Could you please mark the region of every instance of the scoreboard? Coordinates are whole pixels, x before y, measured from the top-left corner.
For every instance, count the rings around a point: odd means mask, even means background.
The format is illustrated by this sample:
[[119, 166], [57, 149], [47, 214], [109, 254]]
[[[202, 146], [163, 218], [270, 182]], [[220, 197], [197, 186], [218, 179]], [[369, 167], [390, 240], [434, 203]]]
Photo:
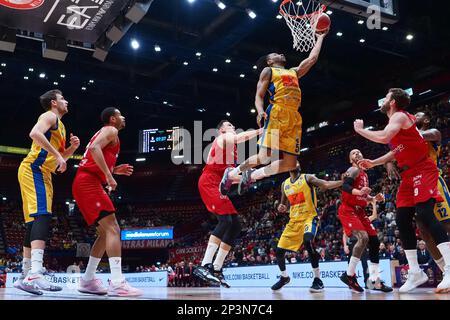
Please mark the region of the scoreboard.
[[161, 129], [155, 128], [157, 129], [148, 129], [140, 130], [139, 135], [139, 153], [148, 153], [170, 151], [173, 149], [173, 129]]

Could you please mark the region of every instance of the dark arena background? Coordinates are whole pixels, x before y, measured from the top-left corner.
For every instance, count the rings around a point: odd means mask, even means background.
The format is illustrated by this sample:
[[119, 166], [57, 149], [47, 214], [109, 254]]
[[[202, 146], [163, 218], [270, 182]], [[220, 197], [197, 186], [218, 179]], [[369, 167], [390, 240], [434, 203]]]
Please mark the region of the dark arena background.
[[[217, 215], [209, 212], [200, 196], [198, 183], [219, 122], [226, 120], [243, 131], [257, 127], [255, 96], [262, 67], [260, 58], [270, 53], [284, 53], [289, 68], [298, 66], [312, 52], [293, 49], [293, 35], [286, 21], [297, 22], [308, 17], [289, 15], [279, 7], [283, 2], [302, 9], [315, 4], [331, 18], [331, 25], [315, 65], [298, 81], [302, 94], [300, 113], [303, 119], [299, 160], [302, 171], [326, 181], [340, 180], [349, 167], [349, 151], [359, 149], [365, 159], [374, 159], [389, 151], [389, 145], [370, 141], [354, 131], [354, 120], [363, 119], [365, 128], [374, 132], [384, 129], [389, 120], [380, 110], [389, 88], [402, 88], [411, 96], [410, 113], [425, 112], [430, 118], [430, 127], [441, 131], [441, 144], [437, 162], [442, 180], [449, 184], [450, 146], [450, 30], [447, 25], [448, 7], [447, 1], [365, 0], [320, 1], [325, 8], [314, 1], [250, 0], [0, 0], [0, 86], [1, 98], [0, 153], [0, 300], [173, 300], [178, 307], [189, 301], [184, 310], [173, 309], [171, 313], [193, 315], [187, 308], [200, 300], [229, 300], [230, 314], [237, 311], [236, 303], [259, 305], [254, 314], [280, 300], [448, 300], [450, 293], [435, 293], [444, 275], [430, 254], [427, 243], [415, 224], [419, 265], [429, 279], [413, 291], [404, 294], [398, 290], [407, 280], [410, 267], [397, 223], [397, 192], [400, 180], [389, 177], [384, 165], [367, 170], [372, 195], [383, 194], [385, 199], [376, 205], [377, 217], [371, 222], [379, 239], [380, 279], [394, 291], [386, 293], [367, 289], [366, 278], [360, 262], [355, 274], [364, 292], [355, 293], [339, 279], [346, 271], [351, 252], [343, 241], [343, 228], [337, 212], [342, 202], [342, 188], [317, 192], [317, 230], [314, 249], [319, 258], [320, 277], [325, 287], [321, 293], [311, 293], [309, 289], [314, 278], [310, 255], [303, 245], [298, 251], [287, 251], [285, 258], [290, 283], [278, 291], [270, 289], [280, 278], [276, 252], [279, 239], [289, 219], [289, 212], [279, 212], [282, 184], [289, 176], [288, 171], [259, 180], [242, 196], [234, 185], [228, 195], [238, 212], [241, 229], [223, 263], [223, 275], [230, 288], [204, 280], [193, 273], [202, 264], [209, 238], [217, 224]], [[120, 152], [116, 164], [129, 164], [135, 168], [131, 176], [115, 176], [117, 187], [110, 195], [121, 231], [122, 273], [128, 284], [144, 293], [133, 298], [79, 293], [77, 287], [87, 267], [90, 251], [98, 234], [95, 225], [87, 226], [72, 193], [72, 184], [89, 140], [103, 126], [99, 115], [107, 107], [118, 108], [126, 120], [126, 127], [120, 131]], [[17, 170], [33, 144], [29, 134], [42, 112], [38, 97], [52, 89], [60, 89], [68, 103], [68, 113], [63, 117], [68, 147], [70, 134], [77, 136], [81, 144], [67, 164], [66, 172], [52, 174], [53, 200], [51, 220], [43, 261], [46, 281], [63, 288], [59, 291], [35, 295], [13, 287], [23, 270], [23, 246], [27, 231]], [[107, 287], [112, 274], [106, 252], [98, 265], [96, 276]], [[238, 148], [238, 164], [257, 152], [257, 139], [253, 138]], [[315, 43], [317, 35], [306, 33], [317, 25], [311, 20], [304, 27], [304, 38]], [[442, 225], [448, 225], [448, 213], [444, 207], [441, 211]], [[448, 202], [450, 198], [447, 189], [442, 196]], [[263, 109], [270, 104], [267, 93]]]

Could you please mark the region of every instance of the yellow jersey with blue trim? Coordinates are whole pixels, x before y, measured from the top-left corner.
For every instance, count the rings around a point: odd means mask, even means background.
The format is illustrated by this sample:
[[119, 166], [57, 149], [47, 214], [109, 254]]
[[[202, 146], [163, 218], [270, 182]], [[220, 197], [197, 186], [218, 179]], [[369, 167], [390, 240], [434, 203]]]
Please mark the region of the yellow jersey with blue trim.
[[290, 204], [290, 221], [299, 220], [303, 220], [307, 217], [313, 216], [317, 215], [317, 198], [316, 191], [314, 187], [309, 185], [306, 180], [306, 174], [301, 174], [297, 179], [293, 181], [289, 178], [285, 180], [283, 190]]
[[269, 98], [271, 104], [296, 110], [300, 107], [301, 101], [301, 90], [299, 84], [297, 72], [293, 69], [288, 69], [272, 67], [271, 70], [271, 81], [268, 88], [268, 91], [270, 95]]
[[[27, 155], [22, 162], [24, 164], [31, 164], [34, 168], [38, 168], [44, 171], [51, 172], [55, 172], [57, 164], [56, 159], [53, 155], [33, 141], [30, 152]], [[65, 151], [66, 139], [66, 130], [64, 125], [61, 120], [57, 117], [56, 128], [51, 128], [44, 134], [47, 139], [50, 143], [59, 153], [63, 153]]]
[[432, 142], [428, 141], [429, 155], [429, 156], [433, 161], [437, 165], [439, 165], [438, 161], [441, 148], [441, 144], [436, 142]]

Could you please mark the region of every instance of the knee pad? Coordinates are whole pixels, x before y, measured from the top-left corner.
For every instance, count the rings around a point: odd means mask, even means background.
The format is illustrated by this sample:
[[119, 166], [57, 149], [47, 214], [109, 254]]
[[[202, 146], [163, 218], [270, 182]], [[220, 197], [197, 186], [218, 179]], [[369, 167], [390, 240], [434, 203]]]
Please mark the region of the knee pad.
[[380, 243], [377, 236], [369, 236], [369, 253], [370, 261], [373, 263], [379, 263], [379, 249]]
[[218, 223], [214, 230], [213, 229], [212, 235], [213, 235], [222, 240], [225, 233], [230, 227], [232, 223], [232, 219], [231, 215], [217, 215]]
[[31, 248], [31, 233], [32, 227], [34, 222], [28, 222], [26, 226], [26, 231], [24, 239], [23, 246], [27, 248]]
[[30, 234], [30, 244], [32, 243], [31, 242], [36, 240], [47, 241], [48, 237], [48, 235], [51, 223], [51, 216], [49, 215], [39, 215], [41, 216], [37, 216], [33, 222]]
[[416, 240], [415, 231], [412, 222], [414, 217], [415, 211], [415, 207], [403, 207], [397, 209], [396, 216], [396, 223], [398, 228], [400, 232], [400, 238], [402, 242], [403, 248], [406, 250], [411, 250], [416, 249]]
[[228, 229], [223, 236], [223, 237], [222, 241], [227, 244], [231, 246], [233, 246], [235, 240], [239, 235], [241, 231], [241, 226], [238, 215], [234, 215], [230, 217], [232, 218], [231, 224]]

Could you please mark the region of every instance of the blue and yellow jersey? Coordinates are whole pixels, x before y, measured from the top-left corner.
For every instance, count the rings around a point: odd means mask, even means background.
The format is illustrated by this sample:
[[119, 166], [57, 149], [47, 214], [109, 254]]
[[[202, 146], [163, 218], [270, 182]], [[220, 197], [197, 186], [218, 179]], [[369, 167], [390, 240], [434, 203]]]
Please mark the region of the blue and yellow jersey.
[[286, 179], [284, 183], [284, 192], [290, 204], [290, 220], [303, 220], [306, 216], [317, 215], [317, 197], [315, 188], [307, 183], [305, 174], [301, 174], [295, 181], [291, 181], [291, 178]]
[[432, 160], [437, 164], [435, 165], [439, 165], [439, 163], [438, 161], [441, 148], [441, 147], [440, 143], [428, 141], [429, 151], [429, 155]]
[[296, 110], [297, 111], [300, 106], [301, 102], [301, 90], [299, 84], [297, 72], [293, 69], [288, 69], [271, 67], [271, 81], [268, 88], [268, 91], [270, 95], [269, 99], [271, 104]]
[[[34, 167], [42, 170], [48, 172], [54, 172], [56, 169], [56, 160], [54, 156], [44, 149], [37, 144], [33, 141], [30, 152], [24, 159], [22, 162], [24, 164], [30, 164]], [[53, 147], [61, 153], [63, 153], [65, 149], [66, 139], [66, 132], [65, 127], [61, 120], [58, 117], [56, 128], [52, 128], [48, 130], [45, 134], [45, 136]]]

